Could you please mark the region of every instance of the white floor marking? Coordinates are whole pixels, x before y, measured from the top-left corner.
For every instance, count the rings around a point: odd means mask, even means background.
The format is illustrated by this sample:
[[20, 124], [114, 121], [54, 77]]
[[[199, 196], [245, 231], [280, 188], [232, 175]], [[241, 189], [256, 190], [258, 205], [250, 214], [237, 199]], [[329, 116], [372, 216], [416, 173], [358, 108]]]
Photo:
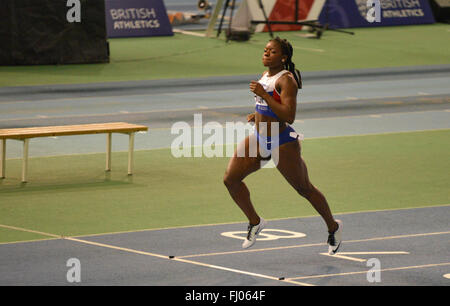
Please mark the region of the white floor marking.
[[334, 255], [330, 255], [327, 253], [319, 253], [322, 255], [338, 258], [359, 262], [366, 262], [367, 260], [368, 259], [354, 258], [356, 257], [344, 256], [347, 255], [406, 255], [410, 254], [410, 253], [402, 251], [392, 251], [390, 252], [338, 252], [338, 253]]

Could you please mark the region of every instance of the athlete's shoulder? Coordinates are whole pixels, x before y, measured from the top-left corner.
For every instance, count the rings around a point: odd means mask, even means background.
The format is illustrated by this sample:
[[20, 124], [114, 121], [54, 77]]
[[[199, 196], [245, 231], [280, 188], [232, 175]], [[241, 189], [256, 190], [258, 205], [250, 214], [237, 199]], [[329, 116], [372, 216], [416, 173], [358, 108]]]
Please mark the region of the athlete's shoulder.
[[282, 84], [289, 84], [291, 83], [295, 85], [296, 83], [295, 77], [294, 76], [291, 72], [286, 70], [279, 78], [277, 81], [277, 83]]

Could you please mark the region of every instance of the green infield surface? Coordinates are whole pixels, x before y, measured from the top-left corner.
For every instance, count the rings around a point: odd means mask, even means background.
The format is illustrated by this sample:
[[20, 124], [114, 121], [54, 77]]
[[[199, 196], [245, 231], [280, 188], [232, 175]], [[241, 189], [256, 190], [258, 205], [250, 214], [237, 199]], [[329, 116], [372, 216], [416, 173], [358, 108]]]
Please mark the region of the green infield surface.
[[[144, 80], [254, 74], [262, 69], [261, 62], [257, 59], [261, 58], [264, 46], [270, 38], [269, 33], [257, 33], [247, 42], [225, 42], [224, 38], [206, 38], [176, 33], [173, 37], [130, 38], [110, 39], [111, 60], [109, 64], [45, 66], [0, 67], [0, 87], [13, 86], [84, 83]], [[327, 31], [321, 40], [300, 37], [307, 32], [280, 32], [275, 34], [287, 39], [291, 42], [294, 48], [293, 60], [302, 71], [315, 71], [348, 69], [450, 64], [449, 50], [450, 46], [450, 26], [445, 24], [353, 29], [355, 36], [331, 31]]]
[[[48, 238], [38, 232], [52, 233], [56, 235], [73, 236], [205, 224], [240, 222], [247, 220], [232, 200], [223, 184], [222, 178], [229, 158], [174, 158], [169, 148], [135, 152], [135, 172], [133, 177], [126, 176], [127, 153], [119, 152], [113, 153], [113, 172], [104, 173], [105, 154], [95, 154], [34, 158], [29, 161], [29, 183], [20, 184], [21, 160], [16, 159], [8, 160], [7, 178], [0, 181], [0, 243]], [[303, 156], [308, 166], [312, 182], [325, 194], [334, 214], [352, 212], [443, 205], [450, 204], [450, 179], [449, 174], [450, 129], [414, 132], [310, 139], [303, 141]], [[295, 192], [275, 169], [262, 169], [246, 178], [256, 210], [267, 219], [273, 219], [317, 215], [309, 203]], [[26, 228], [37, 232], [22, 232], [4, 226]]]

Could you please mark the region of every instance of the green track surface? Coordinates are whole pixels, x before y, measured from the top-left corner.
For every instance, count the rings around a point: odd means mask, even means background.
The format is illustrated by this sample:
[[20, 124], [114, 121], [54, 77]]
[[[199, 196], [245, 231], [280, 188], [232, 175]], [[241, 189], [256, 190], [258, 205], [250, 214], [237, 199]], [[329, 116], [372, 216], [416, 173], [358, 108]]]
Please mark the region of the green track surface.
[[[207, 38], [178, 34], [171, 37], [132, 38], [110, 39], [111, 59], [109, 64], [46, 66], [0, 67], [0, 87], [13, 86], [83, 83], [202, 77], [216, 76], [258, 74], [263, 68], [260, 60], [263, 48], [269, 39], [268, 33], [256, 33], [249, 42], [225, 42], [224, 39]], [[355, 36], [331, 31], [327, 31], [321, 40], [299, 37], [300, 32], [281, 32], [276, 34], [288, 39], [294, 46], [294, 63], [303, 71], [313, 71], [422, 65], [450, 64], [450, 26], [445, 24], [353, 29]]]
[[[135, 173], [131, 178], [126, 175], [127, 153], [119, 152], [113, 153], [113, 172], [104, 174], [105, 155], [101, 154], [78, 155], [40, 158], [31, 158], [29, 166], [29, 183], [20, 184], [21, 160], [13, 159], [7, 161], [7, 178], [0, 182], [0, 224], [60, 235], [70, 236], [182, 226], [246, 221], [245, 217], [232, 200], [222, 182], [223, 174], [229, 158], [173, 158], [169, 149], [135, 152]], [[338, 213], [442, 205], [450, 204], [449, 179], [450, 162], [448, 158], [450, 130], [431, 131], [314, 139], [308, 139], [303, 142], [303, 156], [307, 163], [312, 181], [326, 196], [334, 213]], [[268, 219], [317, 215], [310, 204], [296, 193], [275, 169], [262, 169], [246, 178], [257, 212]], [[37, 234], [0, 228], [0, 242], [6, 242], [49, 238]]]

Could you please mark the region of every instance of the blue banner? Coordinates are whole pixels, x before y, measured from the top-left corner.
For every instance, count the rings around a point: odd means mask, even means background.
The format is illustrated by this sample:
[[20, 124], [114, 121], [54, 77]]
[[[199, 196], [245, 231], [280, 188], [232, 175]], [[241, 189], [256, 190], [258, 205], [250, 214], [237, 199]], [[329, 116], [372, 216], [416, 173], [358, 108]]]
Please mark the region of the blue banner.
[[172, 27], [171, 27], [163, 0], [105, 0], [106, 14], [107, 33], [109, 38], [120, 37], [162, 36], [169, 36], [173, 35]]
[[320, 24], [329, 24], [331, 28], [341, 28], [364, 27], [424, 24], [436, 23], [428, 0], [327, 0], [319, 17]]

